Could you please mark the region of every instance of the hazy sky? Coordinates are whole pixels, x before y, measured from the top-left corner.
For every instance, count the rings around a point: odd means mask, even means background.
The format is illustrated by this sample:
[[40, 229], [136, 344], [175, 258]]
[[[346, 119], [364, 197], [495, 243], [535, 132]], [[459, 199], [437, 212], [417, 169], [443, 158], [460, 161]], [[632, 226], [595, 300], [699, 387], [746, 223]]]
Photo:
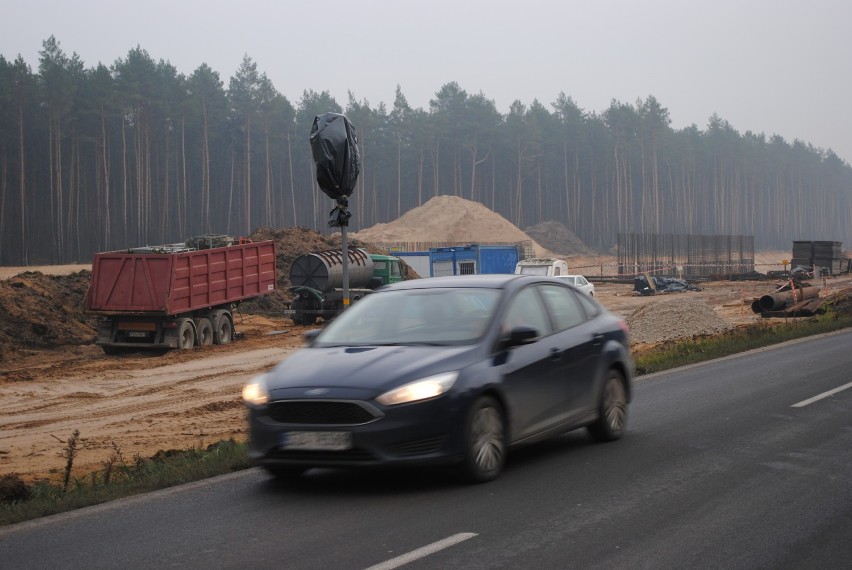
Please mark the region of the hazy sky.
[[613, 98], [628, 103], [653, 94], [669, 111], [674, 129], [696, 124], [703, 130], [714, 112], [742, 133], [749, 130], [834, 149], [847, 163], [852, 161], [852, 3], [848, 0], [584, 0], [358, 0], [247, 0], [226, 2], [221, 0], [0, 0], [0, 54], [11, 60], [19, 54], [36, 70], [43, 40], [54, 34], [66, 54], [78, 53], [87, 67], [113, 63], [139, 44], [155, 60], [166, 59], [187, 76], [203, 62], [218, 71], [226, 86], [246, 53], [295, 106], [305, 90], [329, 91], [344, 109], [350, 90], [359, 101], [392, 106], [397, 83], [412, 106], [425, 108], [443, 84], [454, 81], [472, 95], [481, 91], [504, 113], [515, 99], [528, 106], [535, 98], [548, 107], [562, 91], [586, 111], [603, 112]]

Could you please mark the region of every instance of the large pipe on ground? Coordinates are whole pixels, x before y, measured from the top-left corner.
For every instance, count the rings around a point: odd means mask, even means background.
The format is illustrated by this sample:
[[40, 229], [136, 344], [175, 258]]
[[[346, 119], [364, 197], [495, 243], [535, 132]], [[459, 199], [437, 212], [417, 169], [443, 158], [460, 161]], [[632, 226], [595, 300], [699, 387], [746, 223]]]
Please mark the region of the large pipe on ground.
[[764, 295], [759, 300], [759, 307], [764, 311], [770, 311], [783, 309], [792, 301], [798, 302], [805, 299], [809, 299], [817, 297], [822, 289], [821, 287], [815, 287], [811, 286], [798, 289], [794, 291], [788, 291], [777, 293]]

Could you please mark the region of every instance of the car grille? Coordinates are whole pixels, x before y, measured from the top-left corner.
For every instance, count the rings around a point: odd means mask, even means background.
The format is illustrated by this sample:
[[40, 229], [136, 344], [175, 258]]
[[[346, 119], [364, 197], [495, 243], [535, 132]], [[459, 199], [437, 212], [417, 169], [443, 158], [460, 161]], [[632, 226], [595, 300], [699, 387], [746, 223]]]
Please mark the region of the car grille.
[[446, 435], [439, 435], [430, 437], [400, 442], [394, 444], [388, 447], [392, 452], [398, 455], [405, 456], [422, 455], [437, 452], [442, 448], [445, 440]]
[[372, 412], [359, 403], [343, 401], [280, 401], [271, 403], [268, 408], [268, 416], [273, 420], [280, 423], [314, 425], [356, 425], [368, 423], [382, 417], [378, 411]]

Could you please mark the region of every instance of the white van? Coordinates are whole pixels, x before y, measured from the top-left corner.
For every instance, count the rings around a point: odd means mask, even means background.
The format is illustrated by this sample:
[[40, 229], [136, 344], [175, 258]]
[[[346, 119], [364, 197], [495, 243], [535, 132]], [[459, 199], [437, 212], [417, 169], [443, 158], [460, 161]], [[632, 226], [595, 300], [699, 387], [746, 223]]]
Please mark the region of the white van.
[[514, 273], [517, 274], [547, 276], [559, 276], [568, 274], [568, 266], [566, 261], [553, 258], [534, 258], [519, 261], [516, 265]]

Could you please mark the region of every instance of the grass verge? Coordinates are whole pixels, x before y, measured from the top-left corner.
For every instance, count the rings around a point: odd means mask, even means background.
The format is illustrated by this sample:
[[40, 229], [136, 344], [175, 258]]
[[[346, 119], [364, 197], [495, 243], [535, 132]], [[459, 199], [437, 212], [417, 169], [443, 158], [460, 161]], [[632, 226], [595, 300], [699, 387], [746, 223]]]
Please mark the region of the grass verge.
[[[203, 449], [161, 451], [150, 459], [138, 458], [126, 463], [117, 446], [111, 458], [103, 463], [103, 469], [80, 478], [68, 478], [73, 461], [76, 438], [73, 434], [66, 444], [64, 455], [68, 461], [66, 475], [61, 485], [43, 482], [28, 486], [14, 475], [0, 476], [0, 526], [12, 524], [97, 504], [232, 472], [250, 467], [246, 444], [233, 441], [222, 441]], [[635, 355], [637, 374], [646, 374], [722, 357], [791, 340], [852, 327], [852, 313], [831, 311], [814, 318], [794, 320], [780, 325], [759, 325], [733, 331], [723, 335], [663, 344]]]
[[805, 319], [792, 319], [786, 323], [774, 324], [760, 324], [734, 330], [722, 335], [666, 343], [634, 355], [637, 375], [658, 372], [673, 368], [723, 357], [792, 340], [839, 330], [852, 327], [852, 314], [845, 312], [830, 311], [824, 314]]
[[68, 511], [109, 501], [228, 473], [250, 467], [246, 444], [228, 440], [213, 444], [204, 449], [176, 450], [160, 452], [148, 459], [138, 457], [126, 463], [119, 452], [114, 453], [110, 461], [104, 462], [104, 468], [84, 477], [72, 478], [68, 485], [41, 482], [28, 486], [12, 474], [0, 478], [0, 526], [12, 524]]

